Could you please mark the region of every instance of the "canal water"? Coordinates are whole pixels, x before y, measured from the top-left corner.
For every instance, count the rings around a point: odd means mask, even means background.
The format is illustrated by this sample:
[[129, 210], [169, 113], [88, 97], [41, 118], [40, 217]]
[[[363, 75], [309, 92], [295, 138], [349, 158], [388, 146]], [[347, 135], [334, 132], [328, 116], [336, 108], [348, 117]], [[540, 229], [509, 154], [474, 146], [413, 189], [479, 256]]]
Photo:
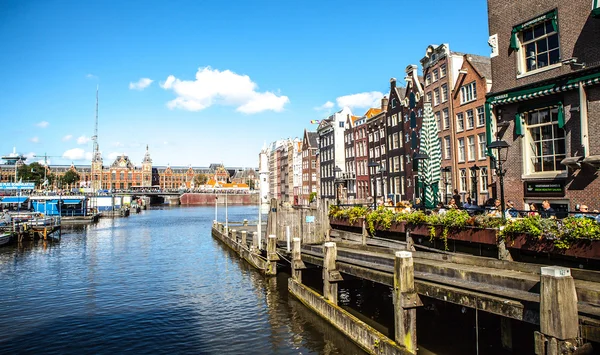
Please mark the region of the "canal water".
[[[158, 207], [127, 218], [101, 219], [97, 224], [64, 226], [61, 242], [40, 242], [0, 248], [0, 354], [108, 354], [125, 353], [148, 354], [364, 354], [363, 350], [287, 293], [288, 274], [284, 271], [272, 278], [265, 278], [210, 235], [210, 230], [215, 211], [209, 207]], [[429, 302], [427, 306], [418, 309], [419, 354], [503, 354], [498, 347], [499, 319], [479, 317], [471, 310], [449, 304]], [[340, 287], [340, 305], [391, 338], [394, 334], [392, 298], [389, 287], [347, 277]], [[257, 207], [233, 206], [228, 209], [229, 221], [257, 220]], [[307, 269], [302, 280], [315, 290], [322, 287], [321, 270]], [[224, 210], [219, 208], [219, 220], [225, 220]], [[530, 353], [530, 344], [526, 350], [514, 353]]]
[[[57, 243], [40, 242], [21, 247], [11, 246], [0, 248], [0, 354], [79, 354], [83, 353], [106, 354], [126, 353], [145, 354], [364, 354], [361, 350], [329, 325], [287, 294], [287, 274], [269, 279], [250, 269], [231, 252], [211, 237], [210, 230], [215, 210], [208, 207], [153, 209], [122, 219], [102, 219], [95, 225], [65, 226], [61, 241]], [[229, 221], [256, 220], [257, 207], [229, 207]], [[219, 211], [219, 219], [224, 218], [224, 211]]]

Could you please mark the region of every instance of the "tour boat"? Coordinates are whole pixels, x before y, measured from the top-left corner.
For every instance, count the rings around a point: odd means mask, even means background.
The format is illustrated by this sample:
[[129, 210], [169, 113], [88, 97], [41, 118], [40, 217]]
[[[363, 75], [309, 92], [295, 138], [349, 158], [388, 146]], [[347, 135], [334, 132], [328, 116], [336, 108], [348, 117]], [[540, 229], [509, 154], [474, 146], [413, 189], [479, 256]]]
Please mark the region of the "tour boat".
[[11, 236], [12, 234], [8, 232], [6, 232], [0, 234], [0, 246], [2, 246], [9, 243], [11, 239]]

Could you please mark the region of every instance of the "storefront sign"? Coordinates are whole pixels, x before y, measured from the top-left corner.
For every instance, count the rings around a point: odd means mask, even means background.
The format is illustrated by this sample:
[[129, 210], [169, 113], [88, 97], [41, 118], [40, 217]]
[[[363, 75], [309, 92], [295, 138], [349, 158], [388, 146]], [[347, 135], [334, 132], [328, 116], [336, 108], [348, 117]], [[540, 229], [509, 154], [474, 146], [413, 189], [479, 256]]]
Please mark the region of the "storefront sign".
[[305, 220], [307, 224], [308, 223], [314, 223], [315, 221], [315, 216], [306, 216]]
[[0, 183], [0, 190], [33, 190], [35, 187], [35, 183]]
[[565, 194], [565, 181], [525, 181], [524, 184], [524, 195], [527, 197], [563, 197]]

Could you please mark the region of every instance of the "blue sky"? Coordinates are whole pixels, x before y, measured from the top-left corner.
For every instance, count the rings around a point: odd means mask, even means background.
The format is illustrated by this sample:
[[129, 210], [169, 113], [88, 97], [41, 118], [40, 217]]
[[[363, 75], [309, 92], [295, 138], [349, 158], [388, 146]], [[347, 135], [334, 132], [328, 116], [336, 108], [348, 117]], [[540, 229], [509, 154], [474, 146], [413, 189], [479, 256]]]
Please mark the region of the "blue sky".
[[429, 44], [449, 43], [451, 50], [484, 55], [489, 54], [486, 1], [463, 1], [430, 3], [394, 1], [116, 1], [35, 1], [5, 0], [0, 2], [0, 90], [1, 155], [16, 150], [27, 156], [49, 154], [51, 164], [89, 164], [94, 124], [96, 85], [100, 87], [99, 144], [107, 166], [117, 154], [124, 153], [139, 165], [148, 144], [155, 165], [206, 166], [215, 161], [230, 166], [257, 166], [258, 153], [265, 142], [288, 137], [301, 137], [304, 128], [317, 129], [309, 120], [322, 119], [345, 103], [359, 116], [383, 93], [388, 92], [390, 76], [402, 79], [407, 64], [418, 64]]

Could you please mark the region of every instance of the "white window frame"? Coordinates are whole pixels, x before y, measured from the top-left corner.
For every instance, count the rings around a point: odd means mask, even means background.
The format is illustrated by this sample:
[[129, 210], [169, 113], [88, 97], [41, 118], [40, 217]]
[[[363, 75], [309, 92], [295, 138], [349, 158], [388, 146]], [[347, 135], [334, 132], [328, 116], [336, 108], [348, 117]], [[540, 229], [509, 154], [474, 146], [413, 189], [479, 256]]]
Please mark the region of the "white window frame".
[[475, 120], [474, 113], [472, 109], [466, 111], [466, 129], [473, 129], [475, 125]]
[[462, 86], [460, 89], [460, 96], [461, 104], [463, 104], [474, 101], [477, 99], [476, 83], [475, 81], [472, 82]]
[[477, 141], [478, 146], [478, 150], [479, 160], [483, 160], [487, 159], [487, 155], [486, 138], [485, 133], [481, 133], [477, 135], [478, 139], [478, 143]]
[[434, 106], [436, 106], [440, 104], [440, 92], [439, 88], [435, 88], [434, 91], [433, 97], [434, 103], [433, 101]]
[[[518, 33], [517, 38], [519, 43], [518, 44], [520, 48], [517, 58], [517, 66], [518, 70], [517, 74], [517, 78], [534, 74], [560, 67], [562, 64], [560, 60], [561, 59], [560, 36], [558, 31], [553, 31], [525, 42], [523, 38], [523, 32], [527, 30], [531, 30], [539, 24], [533, 26], [522, 30]], [[526, 61], [527, 56], [526, 49], [527, 45], [549, 37], [555, 34], [559, 37], [557, 38], [558, 45], [557, 49], [559, 53], [559, 59], [557, 63], [547, 65], [543, 67], [534, 69], [528, 71]], [[549, 19], [543, 22], [543, 27], [546, 29], [547, 24], [553, 20]], [[536, 47], [536, 51], [535, 55], [536, 57], [540, 55], [537, 51], [537, 44]], [[547, 50], [540, 53], [547, 53], [550, 51]]]
[[460, 138], [457, 140], [458, 144], [458, 161], [460, 162], [464, 162], [466, 161], [465, 142], [464, 138]]
[[476, 108], [477, 112], [477, 127], [481, 127], [485, 126], [485, 111], [483, 106], [481, 106]]
[[468, 148], [467, 146], [468, 156], [468, 160], [471, 161], [475, 161], [476, 159], [476, 149], [475, 136], [472, 135], [467, 137], [467, 142]]
[[461, 112], [456, 114], [456, 132], [460, 132], [464, 131], [464, 126], [465, 128], [464, 121], [464, 114]]
[[451, 141], [450, 136], [445, 136], [444, 139], [444, 159], [450, 159], [451, 157]]
[[442, 103], [448, 101], [448, 88], [447, 84], [443, 84], [441, 87], [441, 95]]
[[[524, 117], [523, 132], [525, 133], [522, 141], [523, 161], [523, 171], [525, 176], [538, 177], [554, 177], [558, 175], [566, 176], [567, 172], [566, 167], [562, 170], [535, 171], [535, 166], [532, 160], [533, 160], [532, 148], [534, 143], [531, 131], [533, 129], [549, 125], [556, 126], [558, 125], [557, 117], [558, 113], [558, 108], [554, 106], [535, 109], [522, 114]], [[552, 121], [531, 125], [526, 124], [528, 120], [527, 116], [535, 112], [540, 112], [547, 109]], [[567, 147], [566, 133], [563, 128], [556, 128], [563, 131], [563, 135], [562, 139], [564, 146], [565, 154], [557, 154], [560, 156], [566, 157]], [[557, 153], [556, 155], [553, 146], [553, 155], [556, 159]], [[553, 138], [552, 141], [559, 141], [560, 139]], [[542, 143], [544, 140], [540, 140]]]
[[446, 108], [442, 110], [442, 114], [443, 128], [445, 130], [450, 128], [450, 121], [449, 112], [448, 108]]

